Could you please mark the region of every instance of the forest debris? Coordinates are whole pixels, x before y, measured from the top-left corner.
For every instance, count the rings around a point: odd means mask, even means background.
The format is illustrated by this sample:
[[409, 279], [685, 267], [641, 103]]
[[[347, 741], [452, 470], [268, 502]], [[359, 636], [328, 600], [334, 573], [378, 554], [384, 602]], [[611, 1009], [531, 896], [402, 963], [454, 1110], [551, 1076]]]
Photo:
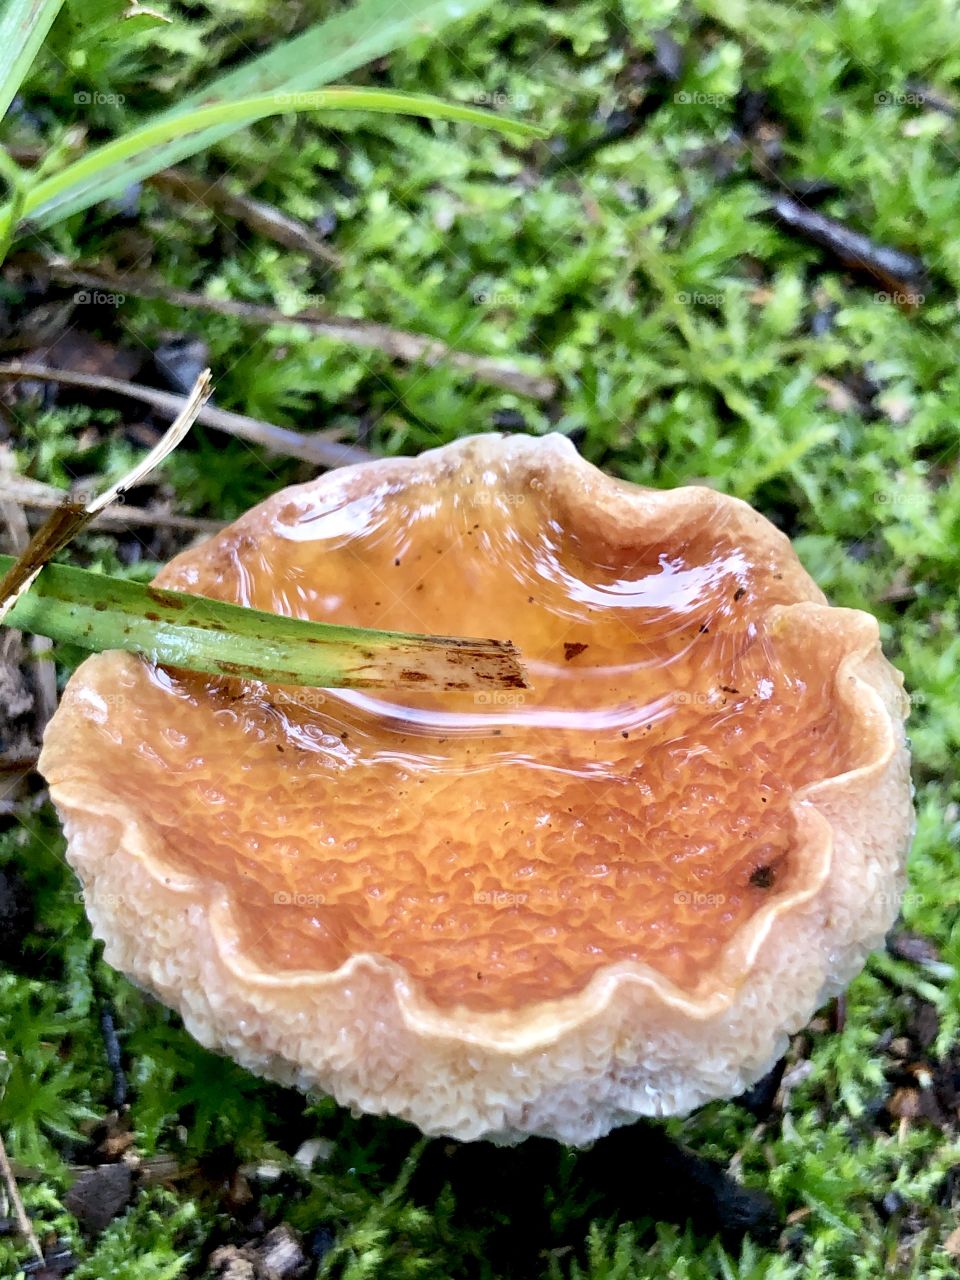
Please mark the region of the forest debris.
[[[20, 1233], [26, 1240], [38, 1260], [42, 1263], [44, 1255], [25, 1209], [7, 1154], [3, 1139], [0, 1135], [0, 1174], [8, 1197], [13, 1208]], [[0, 1051], [0, 1065], [6, 1065], [6, 1057]]]
[[905, 566], [899, 566], [886, 586], [877, 594], [876, 599], [883, 603], [898, 603], [915, 599], [917, 595], [917, 587], [913, 580], [909, 569]]
[[33, 924], [34, 918], [33, 902], [28, 887], [14, 868], [0, 869], [0, 961], [7, 964], [22, 954], [24, 941]]
[[931, 940], [919, 934], [903, 929], [897, 929], [888, 935], [886, 946], [889, 953], [893, 956], [915, 964], [927, 964], [936, 963], [941, 960], [940, 950]]
[[96, 497], [82, 503], [66, 499], [37, 530], [26, 547], [0, 581], [0, 622], [6, 617], [32, 585], [48, 562], [91, 522], [95, 515], [123, 496], [126, 490], [137, 486], [172, 453], [193, 425], [200, 409], [209, 397], [212, 387], [210, 371], [206, 369], [198, 379], [191, 395], [183, 404], [175, 420], [160, 441], [118, 481]]
[[307, 1261], [300, 1244], [299, 1238], [290, 1226], [282, 1224], [268, 1233], [260, 1249], [263, 1270], [267, 1280], [284, 1280], [300, 1274]]
[[0, 590], [15, 592], [25, 577], [35, 584], [30, 592], [21, 590], [8, 624], [100, 652], [119, 649], [146, 655], [154, 662], [235, 679], [253, 679], [264, 683], [317, 687], [388, 687], [402, 691], [515, 689], [528, 687], [519, 652], [511, 641], [379, 631], [311, 621], [105, 575], [61, 564], [38, 566], [47, 548], [20, 563], [0, 555], [0, 572], [8, 571]]
[[960, 113], [960, 109], [954, 99], [950, 98], [942, 91], [916, 81], [908, 81], [905, 87], [907, 94], [913, 95], [916, 99], [916, 105], [924, 109], [928, 109], [948, 116], [955, 117]]
[[309, 1172], [317, 1163], [326, 1164], [331, 1158], [335, 1149], [335, 1144], [328, 1138], [313, 1138], [307, 1140], [300, 1145], [293, 1157], [295, 1163]]
[[360, 349], [377, 350], [403, 363], [433, 365], [445, 362], [480, 381], [535, 400], [551, 400], [556, 392], [556, 380], [543, 372], [527, 372], [513, 362], [501, 358], [480, 356], [455, 350], [438, 338], [373, 322], [314, 309], [305, 310], [289, 315], [274, 307], [231, 299], [223, 299], [171, 288], [165, 281], [126, 274], [115, 277], [97, 274], [58, 261], [45, 263], [44, 267], [57, 280], [95, 289], [163, 300], [173, 305], [205, 311], [262, 326], [281, 324], [303, 327]]
[[827, 179], [785, 175], [780, 171], [783, 158], [783, 125], [766, 117], [769, 106], [766, 94], [747, 91], [739, 95], [740, 138], [749, 155], [752, 169], [772, 192], [771, 203], [763, 212], [782, 229], [823, 249], [835, 262], [878, 281], [886, 288], [876, 299], [912, 309], [923, 304], [929, 277], [923, 261], [917, 256], [895, 247], [883, 245], [837, 218], [823, 214], [811, 207], [841, 191], [835, 182]]
[[74, 1271], [78, 1264], [78, 1260], [67, 1242], [56, 1238], [52, 1243], [48, 1243], [43, 1258], [25, 1263], [22, 1269], [27, 1280], [58, 1280]]
[[39, 730], [35, 716], [35, 701], [26, 677], [27, 657], [24, 639], [18, 631], [7, 629], [0, 633], [0, 707], [4, 708], [0, 723], [0, 815], [12, 815], [19, 799], [24, 778], [34, 768], [39, 752]]
[[915, 306], [923, 303], [927, 274], [925, 266], [919, 258], [900, 249], [880, 244], [865, 234], [851, 228], [841, 221], [809, 208], [788, 194], [781, 193], [775, 196], [767, 212], [783, 228], [815, 244], [844, 266], [867, 274], [893, 291], [890, 300], [908, 306]]
[[[165, 506], [139, 507], [126, 502], [99, 512], [91, 523], [92, 528], [143, 526], [173, 529], [196, 533], [211, 533], [222, 529], [224, 522], [200, 517], [183, 516], [172, 512]], [[67, 495], [61, 489], [24, 477], [10, 477], [3, 472], [2, 461], [4, 446], [0, 445], [0, 505], [6, 500], [18, 503], [29, 511], [47, 511], [58, 507]]]
[[93, 1235], [99, 1234], [125, 1209], [131, 1200], [133, 1189], [133, 1173], [129, 1166], [122, 1161], [117, 1163], [104, 1164], [85, 1170], [63, 1198], [64, 1207], [75, 1216], [83, 1229]]
[[255, 1265], [248, 1256], [247, 1251], [228, 1244], [217, 1249], [208, 1258], [208, 1271], [219, 1280], [258, 1280]]
[[[12, 722], [24, 716], [32, 709], [33, 700], [21, 673], [19, 647], [8, 632], [2, 632], [0, 636], [0, 704], [4, 708], [6, 727]], [[10, 746], [4, 739], [0, 739], [0, 759], [10, 751]]]
[[112, 1163], [128, 1153], [127, 1162], [140, 1174], [142, 1163], [135, 1150], [137, 1135], [128, 1129], [124, 1130], [119, 1127], [119, 1116], [114, 1112], [108, 1119], [107, 1131], [97, 1147], [97, 1154], [103, 1157], [103, 1163]]
[[[53, 645], [47, 637], [33, 635], [20, 643], [28, 647], [31, 661], [25, 666], [34, 697], [34, 726], [38, 748], [44, 727], [56, 710], [57, 701], [56, 670], [50, 656]], [[12, 450], [7, 445], [0, 445], [0, 517], [6, 525], [13, 551], [19, 555], [30, 543], [30, 531], [22, 504], [7, 492], [4, 482], [6, 477], [16, 477], [16, 462]]]
[[856, 412], [858, 408], [858, 402], [856, 396], [843, 383], [828, 375], [819, 375], [814, 380], [814, 385], [825, 392], [827, 405], [833, 412], [842, 414]]
[[115, 1024], [115, 1011], [109, 1003], [102, 1002], [99, 1013], [99, 1021], [107, 1062], [112, 1078], [111, 1104], [118, 1113], [126, 1105], [128, 1094], [128, 1085], [123, 1065], [122, 1052]]
[[922, 1112], [920, 1094], [918, 1090], [913, 1088], [898, 1088], [887, 1102], [887, 1109], [890, 1114], [899, 1118], [913, 1119], [919, 1117]]
[[940, 1025], [939, 1013], [935, 1005], [927, 1001], [919, 1001], [910, 1023], [910, 1032], [919, 1049], [924, 1052], [930, 1051], [939, 1035]]
[[209, 363], [209, 345], [201, 338], [183, 334], [158, 345], [153, 352], [153, 361], [157, 371], [173, 393], [183, 395], [188, 394], [196, 379]]
[[189, 1171], [182, 1168], [175, 1156], [164, 1153], [159, 1153], [155, 1155], [144, 1157], [140, 1163], [140, 1181], [142, 1185], [147, 1186], [168, 1184], [188, 1176]]
[[159, 172], [150, 179], [150, 184], [167, 195], [218, 211], [245, 224], [249, 229], [293, 251], [304, 253], [315, 260], [336, 268], [344, 266], [341, 256], [325, 244], [304, 222], [266, 202], [231, 190], [223, 177], [214, 181], [179, 167], [174, 167]]
[[[127, 380], [137, 376], [144, 361], [139, 353], [111, 342], [104, 341], [76, 327], [69, 327], [52, 342], [25, 353], [23, 358], [29, 363], [35, 363], [68, 372]], [[75, 295], [75, 303], [80, 295]]]
[[297, 1280], [306, 1274], [309, 1261], [301, 1245], [300, 1236], [285, 1222], [271, 1230], [262, 1241], [238, 1247], [229, 1245], [216, 1249], [208, 1259], [208, 1269], [220, 1280]]

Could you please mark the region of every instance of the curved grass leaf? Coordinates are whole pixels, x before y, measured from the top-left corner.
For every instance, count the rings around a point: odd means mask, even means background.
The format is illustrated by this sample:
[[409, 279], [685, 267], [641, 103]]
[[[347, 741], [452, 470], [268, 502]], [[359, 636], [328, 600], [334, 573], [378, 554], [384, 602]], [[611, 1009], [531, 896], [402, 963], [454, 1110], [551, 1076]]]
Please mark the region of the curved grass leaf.
[[334, 86], [320, 91], [276, 92], [232, 102], [211, 105], [153, 121], [94, 150], [38, 184], [28, 192], [21, 215], [35, 223], [58, 217], [77, 191], [87, 189], [117, 166], [134, 166], [146, 156], [153, 156], [163, 144], [181, 136], [200, 134], [211, 127], [228, 124], [237, 127], [271, 116], [297, 111], [353, 110], [417, 116], [476, 124], [519, 137], [542, 136], [543, 130], [522, 121], [430, 96], [375, 89]]
[[[204, 106], [227, 103], [271, 92], [298, 92], [315, 90], [419, 38], [431, 37], [451, 22], [474, 15], [489, 5], [490, 0], [379, 0], [362, 0], [217, 78], [194, 95], [156, 119], [157, 123]], [[206, 127], [202, 132], [174, 136], [134, 162], [119, 162], [61, 195], [55, 205], [34, 210], [33, 226], [46, 226], [101, 201], [119, 196], [131, 185], [204, 150], [243, 126], [232, 121]]]

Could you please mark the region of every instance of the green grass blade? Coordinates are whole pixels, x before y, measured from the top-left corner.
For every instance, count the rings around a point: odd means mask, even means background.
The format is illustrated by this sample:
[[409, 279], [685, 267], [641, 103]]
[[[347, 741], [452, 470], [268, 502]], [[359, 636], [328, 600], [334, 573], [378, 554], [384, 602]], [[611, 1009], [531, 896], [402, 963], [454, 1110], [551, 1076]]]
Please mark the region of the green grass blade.
[[[242, 677], [282, 685], [325, 687], [384, 687], [399, 690], [484, 690], [525, 686], [515, 647], [505, 641], [410, 635], [303, 621], [194, 595], [161, 589], [57, 564], [48, 564], [6, 618], [9, 625], [92, 650], [125, 649], [166, 665], [222, 676]], [[15, 563], [12, 556], [0, 556], [0, 576]]]
[[[216, 79], [159, 119], [177, 116], [205, 105], [218, 105], [272, 92], [294, 93], [315, 90], [419, 38], [431, 36], [452, 21], [470, 16], [490, 5], [488, 0], [362, 0], [354, 5]], [[244, 125], [232, 121], [210, 126], [201, 131], [172, 137], [134, 162], [119, 162], [63, 194], [56, 204], [35, 209], [32, 222], [42, 228], [98, 202], [121, 195], [130, 185], [207, 148]]]
[[76, 191], [89, 188], [117, 166], [134, 167], [145, 156], [153, 156], [164, 143], [186, 134], [196, 135], [211, 127], [229, 123], [238, 127], [269, 116], [296, 111], [359, 110], [380, 113], [401, 114], [478, 124], [509, 135], [524, 136], [539, 135], [543, 131], [522, 121], [430, 96], [336, 85], [321, 91], [277, 92], [233, 102], [207, 106], [173, 116], [162, 117], [100, 147], [35, 186], [28, 192], [22, 215], [35, 223], [49, 215], [62, 216], [64, 203], [68, 204]]
[[178, 106], [177, 112], [213, 102], [229, 101], [272, 91], [301, 91], [321, 87], [419, 38], [432, 37], [449, 23], [469, 17], [490, 6], [489, 0], [361, 0], [358, 2], [217, 78], [202, 90]]
[[5, 115], [22, 84], [57, 14], [62, 6], [63, 0], [7, 0], [0, 16], [0, 117]]

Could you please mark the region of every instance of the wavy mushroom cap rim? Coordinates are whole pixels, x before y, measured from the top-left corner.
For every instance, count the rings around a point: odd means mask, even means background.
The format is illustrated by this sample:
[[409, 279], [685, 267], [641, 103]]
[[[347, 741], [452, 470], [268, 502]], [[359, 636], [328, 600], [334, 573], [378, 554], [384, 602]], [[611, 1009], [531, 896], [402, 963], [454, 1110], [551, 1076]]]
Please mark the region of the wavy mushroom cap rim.
[[809, 840], [793, 845], [804, 853], [803, 884], [770, 897], [730, 938], [712, 974], [691, 991], [683, 989], [648, 964], [623, 960], [600, 968], [581, 990], [566, 996], [542, 1000], [501, 1011], [479, 1012], [460, 1005], [444, 1010], [418, 992], [418, 985], [399, 963], [372, 952], [358, 952], [332, 970], [292, 970], [279, 974], [260, 969], [241, 949], [227, 893], [211, 894], [208, 881], [174, 872], [146, 849], [137, 815], [89, 782], [69, 778], [50, 781], [50, 795], [62, 809], [112, 816], [121, 829], [117, 848], [138, 861], [166, 893], [188, 896], [208, 908], [210, 936], [222, 969], [247, 989], [319, 991], [346, 986], [365, 971], [390, 983], [405, 1025], [414, 1034], [477, 1046], [494, 1053], [521, 1054], [550, 1046], [571, 1030], [605, 1014], [622, 988], [645, 987], [663, 1007], [694, 1021], [708, 1021], [728, 1008], [751, 973], [776, 921], [814, 899], [830, 876], [834, 846], [832, 825], [816, 806], [817, 800], [884, 771], [899, 749], [894, 724], [877, 689], [857, 673], [857, 669], [879, 646], [879, 625], [870, 614], [802, 600], [792, 604], [771, 606], [767, 614], [778, 625], [796, 611], [845, 616], [856, 643], [839, 661], [834, 682], [838, 698], [856, 713], [862, 725], [871, 722], [878, 750], [871, 761], [799, 788], [789, 800], [799, 830], [809, 829]]

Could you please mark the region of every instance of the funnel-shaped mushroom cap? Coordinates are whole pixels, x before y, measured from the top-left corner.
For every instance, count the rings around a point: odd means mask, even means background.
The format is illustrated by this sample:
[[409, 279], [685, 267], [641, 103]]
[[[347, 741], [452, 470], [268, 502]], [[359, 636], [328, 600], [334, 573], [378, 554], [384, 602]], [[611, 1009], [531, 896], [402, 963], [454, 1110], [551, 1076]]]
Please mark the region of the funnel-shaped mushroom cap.
[[121, 652], [94, 656], [78, 669], [48, 730], [41, 765], [66, 826], [69, 859], [84, 883], [87, 909], [109, 961], [178, 1010], [198, 1040], [275, 1079], [330, 1092], [345, 1105], [409, 1118], [428, 1133], [513, 1140], [531, 1132], [583, 1143], [638, 1115], [683, 1113], [714, 1097], [734, 1095], [761, 1076], [822, 1000], [846, 985], [896, 916], [912, 822], [901, 678], [882, 656], [873, 617], [828, 606], [781, 533], [745, 504], [701, 487], [654, 492], [608, 478], [581, 459], [566, 439], [479, 436], [419, 456], [354, 466], [273, 496], [217, 536], [173, 560], [158, 583], [304, 618], [431, 633], [497, 635], [520, 645], [533, 688], [512, 693], [403, 695], [268, 687], [163, 670]]

